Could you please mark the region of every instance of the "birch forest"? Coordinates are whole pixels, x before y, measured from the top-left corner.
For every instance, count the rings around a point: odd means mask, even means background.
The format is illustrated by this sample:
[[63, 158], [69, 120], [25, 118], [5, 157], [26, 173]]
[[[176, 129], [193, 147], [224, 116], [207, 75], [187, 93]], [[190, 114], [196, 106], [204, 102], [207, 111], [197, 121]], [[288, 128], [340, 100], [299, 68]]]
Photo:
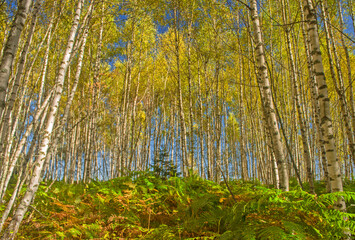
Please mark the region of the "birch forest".
[[355, 235], [355, 58], [355, 0], [101, 0], [0, 0], [0, 239], [299, 239], [352, 239]]

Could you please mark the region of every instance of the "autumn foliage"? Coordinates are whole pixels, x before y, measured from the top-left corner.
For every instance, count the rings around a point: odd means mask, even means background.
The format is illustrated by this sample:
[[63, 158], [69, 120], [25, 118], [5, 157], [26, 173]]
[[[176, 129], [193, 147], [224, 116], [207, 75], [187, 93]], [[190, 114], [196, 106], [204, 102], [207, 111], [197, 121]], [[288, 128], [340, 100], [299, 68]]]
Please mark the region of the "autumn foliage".
[[[319, 191], [317, 195], [312, 195], [299, 189], [291, 182], [292, 190], [288, 192], [272, 189], [257, 182], [246, 182], [236, 181], [228, 183], [233, 195], [228, 190], [225, 183], [217, 184], [194, 175], [188, 178], [170, 177], [167, 181], [148, 172], [137, 172], [127, 177], [118, 178], [103, 182], [94, 182], [74, 185], [55, 182], [52, 186], [51, 182], [43, 183], [37, 193], [35, 202], [25, 218], [18, 234], [18, 239], [337, 239], [342, 236], [344, 228], [355, 229], [354, 216], [355, 210], [353, 206], [349, 207], [349, 213], [342, 213], [332, 208], [333, 200], [340, 195], [350, 204], [355, 202], [355, 192], [349, 192], [334, 194], [325, 194]], [[316, 182], [317, 191], [324, 188], [324, 183]], [[354, 188], [354, 183], [346, 183], [345, 187], [350, 190]], [[340, 221], [345, 215], [348, 221]]]

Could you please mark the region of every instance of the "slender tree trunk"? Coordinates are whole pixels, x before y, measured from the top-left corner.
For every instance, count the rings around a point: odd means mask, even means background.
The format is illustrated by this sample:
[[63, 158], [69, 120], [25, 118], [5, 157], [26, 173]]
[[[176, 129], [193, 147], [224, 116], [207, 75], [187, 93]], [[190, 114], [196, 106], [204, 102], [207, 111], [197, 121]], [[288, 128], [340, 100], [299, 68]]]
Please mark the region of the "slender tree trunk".
[[[351, 113], [348, 108], [344, 87], [343, 74], [340, 66], [340, 62], [334, 40], [332, 27], [328, 27], [327, 19], [329, 19], [328, 14], [328, 9], [326, 1], [324, 4], [322, 2], [322, 9], [324, 21], [324, 25], [326, 30], [326, 36], [327, 40], [328, 50], [329, 61], [333, 63], [335, 62], [335, 66], [337, 71], [338, 81], [336, 81], [335, 72], [334, 74], [333, 64], [330, 65], [335, 88], [339, 98], [340, 107], [343, 121], [346, 132], [346, 136], [348, 140], [348, 144], [351, 158], [355, 164], [355, 151], [354, 136], [353, 132], [351, 128], [351, 122], [348, 114]], [[333, 51], [334, 61], [332, 61], [332, 56], [330, 52], [330, 44]]]
[[30, 7], [32, 3], [32, 0], [18, 0], [18, 8], [11, 29], [4, 47], [4, 49], [0, 65], [0, 118], [2, 117], [3, 111], [5, 107], [5, 103], [6, 93], [11, 72], [14, 60], [15, 59], [21, 34], [25, 24]]
[[201, 81], [201, 72], [202, 64], [201, 67], [198, 68], [198, 101], [199, 117], [199, 126], [198, 130], [200, 147], [200, 175], [204, 178], [205, 178], [204, 161], [205, 161], [204, 140], [204, 129], [205, 129], [203, 117], [203, 105], [202, 100]]
[[[49, 55], [51, 49], [52, 35], [56, 28], [57, 28], [59, 20], [54, 27], [55, 15], [55, 7], [53, 7], [51, 19], [50, 21], [46, 35], [47, 39], [47, 43], [46, 41], [47, 47], [45, 53], [43, 62], [43, 66], [41, 76], [41, 85], [38, 92], [37, 104], [38, 106], [39, 107], [42, 102], [42, 98], [44, 93], [44, 88], [46, 80], [47, 74], [48, 65]], [[43, 41], [45, 40], [44, 38]]]
[[[37, 128], [33, 126], [38, 125], [38, 120], [45, 108], [46, 108], [51, 96], [51, 94], [49, 94], [41, 107], [37, 111], [34, 117], [33, 116], [33, 121], [29, 125], [26, 130], [15, 150], [11, 157], [7, 160], [10, 164], [9, 163], [9, 167], [6, 172], [4, 170], [3, 175], [3, 176], [0, 187], [0, 202], [1, 202], [3, 198], [12, 175], [17, 162], [28, 138], [32, 132], [32, 128]], [[32, 143], [32, 145], [34, 144], [36, 143]]]
[[[19, 170], [19, 176], [18, 174], [16, 185], [10, 199], [7, 204], [5, 211], [2, 214], [1, 220], [0, 223], [0, 232], [1, 232], [5, 222], [9, 215], [11, 210], [12, 210], [13, 206], [18, 195], [18, 194], [22, 188], [22, 187], [26, 180], [28, 175], [28, 171], [25, 173], [25, 177], [23, 179], [22, 176], [24, 172], [23, 170], [24, 166], [22, 166]], [[29, 164], [26, 165], [25, 170], [29, 170], [27, 168]]]
[[[324, 174], [325, 179], [327, 183], [327, 189], [330, 193], [330, 181], [328, 171], [328, 161], [326, 157], [326, 152], [325, 147], [323, 143], [323, 134], [321, 129], [320, 110], [320, 105], [318, 97], [319, 96], [318, 87], [314, 73], [310, 48], [311, 48], [309, 36], [306, 33], [306, 27], [304, 22], [302, 22], [301, 26], [307, 60], [308, 71], [309, 73], [310, 82], [312, 93], [312, 102], [314, 111], [314, 118], [315, 124], [317, 131], [317, 142], [318, 150], [320, 153], [320, 159], [322, 162]], [[302, 1], [300, 1], [300, 5], [301, 19], [305, 21], [304, 11], [303, 10]]]
[[252, 19], [254, 26], [254, 31], [256, 46], [256, 55], [258, 70], [258, 82], [260, 89], [261, 93], [261, 97], [263, 100], [263, 106], [266, 117], [270, 131], [272, 146], [278, 165], [279, 169], [280, 181], [280, 188], [285, 191], [289, 191], [289, 182], [287, 169], [286, 158], [284, 154], [284, 148], [281, 141], [281, 137], [276, 116], [276, 114], [273, 102], [268, 73], [266, 64], [262, 36], [259, 21], [259, 16], [258, 16], [256, 0], [251, 0], [251, 9]]
[[194, 149], [195, 145], [194, 140], [194, 122], [193, 101], [193, 95], [192, 91], [193, 85], [193, 77], [191, 68], [192, 68], [191, 52], [192, 42], [192, 33], [193, 15], [193, 11], [190, 12], [192, 13], [187, 13], [188, 17], [187, 42], [187, 53], [188, 71], [187, 76], [188, 82], [189, 104], [189, 128], [190, 126], [189, 133], [189, 148], [188, 165], [190, 168], [190, 170], [194, 170], [195, 161], [194, 160]]
[[216, 86], [215, 98], [214, 115], [215, 122], [214, 125], [215, 129], [214, 134], [214, 139], [216, 142], [216, 146], [215, 151], [213, 151], [215, 154], [214, 162], [213, 166], [214, 166], [215, 175], [214, 180], [218, 183], [220, 183], [221, 173], [221, 167], [220, 169], [221, 161], [221, 155], [220, 151], [221, 143], [221, 118], [222, 116], [220, 112], [220, 96], [219, 98], [220, 92], [220, 62], [217, 58], [215, 74]]
[[178, 29], [179, 20], [178, 17], [178, 11], [176, 6], [174, 9], [174, 26], [175, 48], [176, 64], [177, 68], [178, 92], [178, 103], [179, 111], [180, 123], [180, 127], [181, 135], [180, 133], [181, 141], [181, 158], [184, 176], [188, 176], [188, 169], [190, 169], [190, 166], [188, 165], [187, 152], [187, 138], [186, 134], [185, 117], [183, 105], [182, 84], [181, 76], [180, 71], [180, 41], [179, 37], [180, 37]]
[[59, 102], [62, 94], [63, 86], [66, 72], [68, 68], [69, 62], [75, 39], [77, 30], [79, 23], [83, 0], [79, 0], [76, 10], [72, 26], [70, 32], [65, 52], [59, 70], [56, 80], [56, 86], [54, 96], [51, 105], [50, 111], [46, 121], [45, 128], [45, 133], [41, 141], [40, 146], [39, 153], [36, 159], [37, 163], [34, 168], [32, 176], [26, 192], [18, 207], [10, 224], [6, 230], [2, 238], [4, 240], [13, 239], [17, 232], [24, 216], [38, 188], [40, 180], [42, 168], [46, 157], [47, 151], [49, 147], [50, 141], [50, 136], [53, 130], [56, 114], [59, 106]]
[[310, 192], [314, 194], [314, 183], [311, 158], [309, 146], [306, 134], [306, 124], [303, 118], [303, 113], [301, 107], [300, 95], [299, 90], [298, 79], [296, 73], [296, 69], [293, 51], [292, 50], [290, 31], [290, 29], [288, 29], [288, 25], [287, 14], [284, 0], [282, 0], [283, 18], [284, 24], [285, 24], [286, 40], [289, 57], [291, 72], [291, 80], [293, 84], [294, 92], [294, 96], [297, 112], [302, 140], [303, 148], [303, 155], [306, 165], [307, 172], [307, 176], [310, 186]]
[[[330, 178], [331, 188], [332, 192], [343, 192], [343, 186], [341, 176], [339, 161], [337, 155], [335, 146], [334, 135], [331, 117], [330, 108], [330, 100], [328, 96], [328, 89], [323, 68], [322, 57], [320, 47], [316, 14], [315, 10], [310, 0], [304, 0], [304, 8], [306, 19], [308, 22], [308, 35], [310, 39], [312, 62], [314, 73], [319, 89], [320, 114], [322, 135], [323, 135], [326, 152], [326, 156], [328, 161], [328, 167]], [[340, 197], [334, 206], [334, 207], [344, 212], [346, 209], [345, 201]]]
[[[346, 59], [347, 67], [348, 82], [349, 102], [350, 114], [352, 121], [352, 131], [355, 131], [355, 105], [354, 98], [353, 85], [353, 81], [351, 69], [351, 62], [348, 48], [345, 42], [343, 34], [340, 34], [341, 41], [344, 51]], [[337, 1], [338, 11], [340, 23], [340, 28], [341, 32], [344, 32], [344, 26], [343, 13], [341, 5], [341, 1]], [[353, 26], [354, 28], [354, 20], [355, 20], [352, 14], [352, 12], [349, 8], [350, 15], [351, 14]], [[355, 164], [355, 160], [354, 158], [355, 156], [353, 154], [353, 164]], [[355, 146], [352, 147], [355, 148]]]
[[[40, 4], [41, 1], [37, 1], [34, 7], [30, 27], [25, 44], [21, 53], [14, 81], [11, 93], [9, 95], [6, 108], [4, 110], [4, 114], [2, 120], [2, 128], [0, 140], [0, 153], [6, 147], [6, 143], [4, 147], [6, 136], [8, 136], [10, 123], [10, 116], [12, 112], [16, 97], [17, 97], [21, 79], [23, 75], [23, 71], [26, 63], [27, 58], [27, 54], [32, 41], [33, 33], [34, 33], [37, 21], [37, 14], [39, 10]], [[0, 159], [0, 163], [3, 162], [3, 159]], [[1, 109], [0, 111], [0, 117], [1, 115]], [[4, 157], [0, 155], [0, 158]], [[1, 72], [0, 75], [1, 78]]]
[[[76, 179], [76, 183], [79, 183], [81, 181], [82, 171], [82, 149], [80, 149], [78, 150], [77, 161], [77, 166]], [[82, 134], [80, 125], [77, 127], [79, 128], [78, 131], [79, 135], [77, 141], [80, 143], [76, 145], [81, 145], [84, 143], [81, 143], [81, 137], [80, 139], [81, 134]]]
[[[245, 126], [244, 124], [245, 120], [245, 115], [244, 108], [245, 108], [243, 99], [244, 97], [244, 85], [240, 84], [239, 89], [240, 96], [238, 97], [240, 98], [239, 103], [240, 104], [239, 109], [239, 116], [240, 122], [239, 126], [240, 138], [240, 152], [241, 162], [242, 178], [245, 182], [249, 180], [248, 167], [248, 163], [246, 154], [245, 133], [244, 128], [245, 130]], [[241, 55], [239, 58], [239, 80], [241, 84], [244, 76], [243, 68], [244, 66], [243, 60]]]

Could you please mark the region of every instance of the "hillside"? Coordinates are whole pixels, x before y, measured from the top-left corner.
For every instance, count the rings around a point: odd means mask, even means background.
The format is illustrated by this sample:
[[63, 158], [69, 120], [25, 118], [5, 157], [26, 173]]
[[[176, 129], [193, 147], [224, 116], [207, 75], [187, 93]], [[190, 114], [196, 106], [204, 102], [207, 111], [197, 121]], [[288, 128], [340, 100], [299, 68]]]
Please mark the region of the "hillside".
[[[355, 203], [355, 193], [350, 191], [355, 189], [355, 183], [345, 182], [345, 193], [327, 194], [320, 192], [314, 196], [297, 188], [295, 181], [291, 183], [292, 190], [288, 192], [272, 189], [257, 182], [249, 182], [235, 181], [227, 183], [233, 193], [233, 197], [229, 191], [225, 183], [217, 184], [194, 175], [186, 178], [174, 177], [165, 180], [148, 172], [138, 172], [126, 177], [113, 179], [105, 182], [92, 182], [88, 184], [65, 184], [61, 182], [52, 182], [43, 183], [37, 193], [35, 200], [18, 233], [18, 239], [224, 239], [339, 239], [342, 235], [344, 227], [355, 229], [354, 215], [355, 207], [349, 205]], [[349, 207], [348, 214], [341, 213], [331, 207], [333, 202], [340, 195], [344, 196]], [[324, 183], [316, 181], [316, 190], [324, 189]], [[350, 218], [347, 222], [339, 221], [342, 215]]]

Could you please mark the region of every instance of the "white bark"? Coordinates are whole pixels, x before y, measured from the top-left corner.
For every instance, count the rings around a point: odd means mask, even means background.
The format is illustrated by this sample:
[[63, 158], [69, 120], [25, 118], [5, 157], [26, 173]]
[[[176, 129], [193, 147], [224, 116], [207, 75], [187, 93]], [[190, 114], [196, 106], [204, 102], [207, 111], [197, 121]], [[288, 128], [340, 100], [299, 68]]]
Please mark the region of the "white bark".
[[50, 142], [50, 137], [53, 130], [54, 125], [57, 111], [59, 106], [59, 102], [61, 98], [65, 77], [68, 67], [79, 23], [83, 1], [85, 0], [79, 0], [75, 13], [73, 22], [68, 39], [68, 40], [63, 59], [60, 65], [58, 74], [56, 79], [56, 83], [54, 96], [51, 103], [50, 111], [47, 117], [45, 125], [45, 132], [43, 137], [41, 140], [39, 148], [39, 153], [36, 160], [37, 164], [35, 165], [31, 179], [26, 192], [17, 209], [11, 222], [1, 240], [13, 239], [15, 237], [24, 216], [38, 188], [40, 180], [42, 170], [49, 146]]
[[263, 105], [265, 117], [268, 123], [268, 126], [270, 133], [273, 151], [279, 167], [280, 187], [282, 190], [287, 191], [289, 190], [289, 181], [287, 169], [286, 158], [284, 153], [284, 149], [281, 141], [281, 137], [276, 116], [275, 108], [273, 102], [268, 73], [266, 65], [265, 55], [264, 51], [264, 47], [257, 8], [256, 0], [251, 0], [251, 15], [254, 27], [254, 36], [256, 44], [256, 56], [258, 72], [258, 82], [261, 93], [261, 97], [263, 101]]
[[11, 211], [14, 204], [19, 191], [20, 191], [27, 177], [27, 173], [23, 180], [22, 180], [23, 170], [21, 167], [20, 171], [19, 176], [18, 174], [16, 185], [10, 199], [7, 204], [6, 208], [2, 214], [2, 216], [0, 222], [0, 233], [2, 230], [3, 226]]
[[294, 55], [291, 43], [291, 35], [290, 33], [291, 29], [287, 26], [288, 22], [287, 17], [287, 13], [284, 0], [281, 0], [283, 12], [283, 19], [285, 26], [286, 39], [287, 47], [288, 52], [291, 71], [291, 80], [293, 84], [294, 92], [294, 96], [297, 112], [302, 140], [303, 148], [303, 155], [306, 165], [307, 172], [307, 176], [310, 186], [310, 192], [314, 194], [314, 181], [313, 177], [311, 157], [310, 152], [308, 140], [306, 134], [306, 123], [303, 117], [303, 112], [301, 106], [301, 101], [299, 92], [298, 77], [296, 73], [296, 67], [295, 62]]
[[[11, 124], [11, 116], [13, 113], [13, 109], [16, 98], [18, 94], [18, 90], [20, 85], [20, 81], [23, 75], [23, 70], [26, 63], [27, 55], [31, 43], [37, 20], [37, 15], [40, 5], [40, 1], [37, 1], [34, 8], [32, 16], [31, 26], [25, 43], [21, 54], [17, 69], [17, 71], [12, 89], [11, 94], [7, 102], [7, 106], [4, 110], [2, 121], [2, 129], [0, 139], [0, 152], [6, 154], [0, 156], [0, 162], [4, 164], [5, 168], [2, 169], [3, 173], [2, 174], [6, 171], [6, 166], [8, 163], [8, 153], [11, 149], [12, 141], [19, 118], [18, 114], [16, 117], [15, 124]], [[2, 186], [0, 186], [0, 196], [2, 193]], [[11, 131], [11, 125], [13, 125], [13, 131]], [[19, 108], [21, 109], [22, 104]], [[0, 199], [3, 197], [1, 195]]]
[[0, 187], [0, 202], [1, 202], [3, 198], [12, 174], [18, 160], [25, 144], [34, 127], [34, 125], [38, 124], [38, 120], [41, 115], [43, 111], [46, 107], [48, 103], [51, 96], [51, 94], [49, 94], [45, 100], [42, 105], [37, 111], [31, 123], [27, 128], [25, 133], [22, 137], [14, 152], [9, 160], [9, 169], [5, 172], [3, 174], [3, 178]]
[[[318, 85], [319, 93], [320, 112], [321, 128], [322, 134], [324, 139], [324, 143], [326, 151], [326, 157], [328, 161], [328, 166], [331, 188], [331, 192], [342, 192], [343, 188], [340, 167], [336, 152], [333, 128], [332, 123], [330, 109], [330, 100], [328, 94], [328, 89], [325, 77], [319, 40], [316, 13], [310, 0], [304, 0], [304, 7], [306, 19], [308, 22], [308, 33], [310, 40], [311, 49], [310, 50], [312, 57], [312, 63], [315, 77]], [[344, 211], [346, 210], [345, 201], [340, 197], [334, 208]]]
[[12, 69], [14, 59], [16, 55], [21, 34], [26, 21], [29, 10], [33, 0], [19, 0], [18, 5], [18, 9], [6, 43], [5, 42], [4, 50], [0, 65], [0, 118], [2, 114], [5, 107], [5, 103], [6, 93], [10, 76]]

